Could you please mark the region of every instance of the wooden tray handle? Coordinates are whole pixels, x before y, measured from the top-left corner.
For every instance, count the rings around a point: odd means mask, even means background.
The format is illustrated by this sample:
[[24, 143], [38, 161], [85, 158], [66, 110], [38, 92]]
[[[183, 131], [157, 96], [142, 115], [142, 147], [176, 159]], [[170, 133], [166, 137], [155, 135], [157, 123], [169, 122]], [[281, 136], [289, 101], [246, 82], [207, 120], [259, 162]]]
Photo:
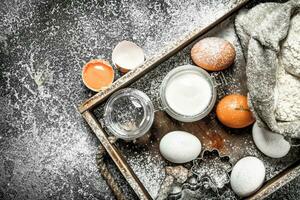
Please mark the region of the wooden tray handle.
[[115, 179], [110, 172], [104, 160], [104, 159], [107, 154], [107, 153], [103, 145], [100, 144], [98, 148], [98, 150], [96, 154], [96, 162], [98, 170], [111, 189], [117, 200], [125, 200], [125, 196], [122, 191], [119, 185]]

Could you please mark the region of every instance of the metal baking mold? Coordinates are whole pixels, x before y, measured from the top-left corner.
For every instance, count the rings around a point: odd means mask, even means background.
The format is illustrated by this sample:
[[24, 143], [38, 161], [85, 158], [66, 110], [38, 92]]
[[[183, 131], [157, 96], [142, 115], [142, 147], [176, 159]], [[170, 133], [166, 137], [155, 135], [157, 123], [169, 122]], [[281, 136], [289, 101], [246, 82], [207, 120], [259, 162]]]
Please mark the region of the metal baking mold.
[[218, 150], [215, 149], [211, 150], [204, 150], [199, 158], [195, 159], [192, 166], [189, 171], [190, 171], [190, 175], [187, 179], [183, 184], [175, 183], [171, 186], [170, 192], [167, 199], [175, 199], [173, 200], [182, 199], [187, 199], [200, 198], [201, 192], [199, 191], [209, 190], [211, 194], [215, 195], [216, 197], [220, 197], [220, 193], [219, 191], [223, 189], [225, 185], [229, 183], [230, 179], [229, 174], [232, 168], [232, 163], [231, 165], [229, 156], [221, 156]]

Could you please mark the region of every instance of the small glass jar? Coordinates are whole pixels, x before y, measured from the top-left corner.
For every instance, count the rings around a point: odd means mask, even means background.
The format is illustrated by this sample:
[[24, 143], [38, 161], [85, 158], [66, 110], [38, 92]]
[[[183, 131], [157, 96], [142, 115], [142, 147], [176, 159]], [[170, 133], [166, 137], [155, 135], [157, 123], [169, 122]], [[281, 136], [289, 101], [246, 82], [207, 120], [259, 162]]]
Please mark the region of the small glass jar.
[[[214, 106], [216, 99], [216, 85], [213, 80], [211, 76], [204, 70], [198, 67], [191, 65], [186, 65], [175, 68], [168, 73], [164, 79], [160, 88], [160, 98], [163, 109], [167, 112], [170, 116], [179, 121], [186, 122], [193, 122], [201, 119], [208, 115]], [[209, 96], [205, 96], [207, 104], [203, 105], [203, 109], [197, 113], [194, 113], [190, 115], [180, 113], [170, 106], [170, 101], [169, 103], [166, 96], [166, 92], [168, 85], [172, 81], [173, 81], [178, 77], [186, 73], [190, 73], [195, 75], [201, 77], [201, 81], [207, 86], [206, 89], [210, 87]], [[184, 94], [175, 94], [173, 100], [180, 99], [180, 95], [186, 95]], [[188, 106], [193, 109], [187, 100], [183, 106]], [[194, 91], [186, 91], [190, 94]], [[191, 79], [187, 81], [192, 81]]]
[[112, 134], [119, 138], [126, 140], [133, 140], [144, 135], [150, 128], [153, 122], [154, 118], [154, 108], [152, 103], [150, 99], [146, 94], [139, 90], [130, 88], [126, 88], [118, 91], [111, 96], [107, 102], [105, 108], [104, 121], [105, 125]]

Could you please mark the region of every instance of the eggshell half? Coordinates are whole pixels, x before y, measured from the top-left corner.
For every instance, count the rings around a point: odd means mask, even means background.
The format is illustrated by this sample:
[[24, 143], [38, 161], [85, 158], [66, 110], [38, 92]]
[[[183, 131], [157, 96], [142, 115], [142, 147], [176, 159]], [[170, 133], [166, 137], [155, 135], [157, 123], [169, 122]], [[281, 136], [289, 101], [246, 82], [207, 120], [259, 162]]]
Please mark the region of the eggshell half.
[[265, 167], [262, 161], [255, 157], [249, 156], [243, 158], [236, 163], [233, 168], [231, 173], [230, 182], [232, 188], [235, 193], [241, 197], [246, 197], [252, 194], [258, 190], [262, 185], [264, 181], [266, 172]]
[[159, 147], [161, 153], [163, 157], [171, 162], [176, 163], [185, 163], [193, 160], [198, 157], [199, 153], [200, 155], [202, 145], [198, 138], [191, 134], [187, 132], [181, 131], [174, 131], [167, 134], [161, 139]]
[[271, 157], [272, 158], [280, 158], [286, 156], [289, 151], [291, 147], [290, 143], [284, 139], [282, 135], [275, 133], [263, 128], [260, 128], [257, 123], [255, 123], [252, 130], [252, 134], [254, 142], [258, 149], [267, 156]]
[[112, 60], [115, 66], [117, 66], [120, 70], [121, 71], [125, 73], [140, 66], [144, 63], [145, 59], [145, 56], [142, 48], [138, 46], [134, 43], [129, 41], [123, 41], [119, 43], [118, 43], [114, 49], [113, 48], [112, 56]]

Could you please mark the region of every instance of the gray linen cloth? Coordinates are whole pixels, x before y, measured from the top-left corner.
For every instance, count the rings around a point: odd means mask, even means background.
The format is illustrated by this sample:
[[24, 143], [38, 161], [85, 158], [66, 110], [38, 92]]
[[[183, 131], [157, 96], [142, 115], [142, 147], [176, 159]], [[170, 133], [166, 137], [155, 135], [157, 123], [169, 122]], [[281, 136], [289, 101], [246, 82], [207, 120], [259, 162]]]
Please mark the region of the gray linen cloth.
[[240, 41], [246, 61], [246, 66], [247, 86], [249, 91], [248, 96], [249, 105], [255, 116], [260, 127], [266, 127], [289, 138], [300, 138], [300, 15], [299, 11], [300, 5], [300, 0], [292, 0], [286, 3], [266, 3], [260, 4], [249, 10], [244, 10], [240, 11], [236, 18], [235, 22], [236, 32]]

